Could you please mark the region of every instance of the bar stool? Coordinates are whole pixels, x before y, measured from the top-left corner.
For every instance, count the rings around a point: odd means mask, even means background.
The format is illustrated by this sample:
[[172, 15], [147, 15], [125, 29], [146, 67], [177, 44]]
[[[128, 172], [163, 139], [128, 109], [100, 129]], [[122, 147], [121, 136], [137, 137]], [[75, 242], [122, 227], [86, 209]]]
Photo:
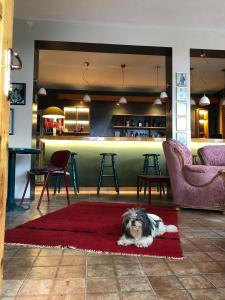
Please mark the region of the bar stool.
[[[114, 153], [100, 153], [100, 154], [102, 157], [101, 161], [99, 177], [98, 181], [97, 190], [97, 195], [99, 195], [100, 190], [103, 176], [104, 177], [113, 177], [114, 181], [115, 191], [116, 189], [117, 194], [119, 194], [119, 187], [117, 174], [115, 164], [115, 156], [118, 154]], [[107, 168], [109, 168], [113, 171], [112, 172], [111, 174], [105, 174], [103, 170]]]
[[[73, 185], [74, 191], [75, 194], [79, 193], [78, 177], [77, 174], [77, 166], [75, 156], [78, 154], [74, 152], [71, 152], [70, 159], [70, 166], [71, 170], [70, 172], [68, 171], [67, 170], [66, 175], [71, 177]], [[58, 176], [56, 179], [54, 190], [54, 194], [56, 194], [56, 190], [59, 194], [60, 193], [61, 187], [61, 176]]]
[[[144, 158], [143, 171], [143, 175], [147, 175], [151, 174], [159, 176], [161, 176], [161, 170], [159, 160], [160, 154], [150, 153], [152, 154], [143, 154]], [[147, 184], [145, 180], [144, 187], [144, 194], [146, 194]], [[162, 188], [164, 195], [165, 193], [164, 187], [161, 183], [160, 186], [160, 192]], [[143, 181], [142, 179], [140, 187], [140, 192], [142, 189], [143, 185]], [[158, 184], [157, 186], [157, 191], [158, 189]]]

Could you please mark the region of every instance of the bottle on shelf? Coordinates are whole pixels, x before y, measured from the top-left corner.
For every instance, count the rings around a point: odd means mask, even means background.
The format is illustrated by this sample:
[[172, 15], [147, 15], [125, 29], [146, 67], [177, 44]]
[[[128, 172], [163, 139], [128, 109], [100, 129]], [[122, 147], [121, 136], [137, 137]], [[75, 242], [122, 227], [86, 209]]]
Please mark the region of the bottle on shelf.
[[149, 126], [149, 123], [147, 118], [145, 118], [144, 122], [144, 126], [147, 127]]
[[142, 123], [141, 120], [138, 120], [137, 126], [140, 127], [142, 127]]
[[132, 119], [131, 118], [130, 126], [135, 126], [134, 120]]
[[138, 132], [135, 133], [135, 139], [138, 135]]
[[126, 120], [126, 126], [129, 127], [130, 125], [130, 120]]

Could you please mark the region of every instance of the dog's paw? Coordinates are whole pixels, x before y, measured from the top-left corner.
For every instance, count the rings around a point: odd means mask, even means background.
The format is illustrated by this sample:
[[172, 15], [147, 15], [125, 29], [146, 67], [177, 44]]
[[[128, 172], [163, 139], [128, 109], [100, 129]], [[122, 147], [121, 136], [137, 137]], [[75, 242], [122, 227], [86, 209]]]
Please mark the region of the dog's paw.
[[125, 240], [121, 240], [121, 239], [117, 241], [117, 245], [122, 246], [126, 246], [125, 242], [123, 241]]
[[148, 245], [141, 242], [137, 242], [136, 241], [135, 246], [139, 248], [144, 248], [148, 247]]

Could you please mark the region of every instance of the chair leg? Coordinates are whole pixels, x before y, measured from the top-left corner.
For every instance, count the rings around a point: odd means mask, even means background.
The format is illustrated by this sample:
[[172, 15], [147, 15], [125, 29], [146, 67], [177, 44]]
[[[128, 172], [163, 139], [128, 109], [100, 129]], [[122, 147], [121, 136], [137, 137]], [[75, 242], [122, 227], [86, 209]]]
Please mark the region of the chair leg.
[[97, 194], [98, 196], [100, 191], [101, 185], [102, 177], [104, 165], [105, 158], [103, 157], [101, 161], [100, 173], [99, 176], [97, 188]]
[[115, 161], [113, 156], [112, 159], [112, 164], [113, 174], [115, 189], [118, 195], [119, 195], [119, 186], [117, 173], [115, 167]]
[[43, 196], [46, 186], [46, 185], [48, 181], [49, 173], [46, 174], [48, 175], [45, 175], [44, 183], [40, 198], [39, 199], [37, 207], [37, 209], [39, 209]]
[[20, 205], [22, 205], [24, 200], [25, 195], [30, 181], [30, 175], [28, 175], [27, 181], [25, 187], [22, 197], [20, 203]]
[[49, 182], [46, 182], [46, 186], [47, 194], [48, 202], [50, 202], [49, 190], [48, 183]]
[[67, 197], [67, 202], [69, 206], [70, 204], [70, 202], [68, 188], [68, 183], [67, 176], [65, 170], [64, 171], [64, 179], [66, 191]]
[[60, 183], [59, 180], [60, 176], [56, 176], [56, 178], [54, 188], [54, 196], [59, 188]]

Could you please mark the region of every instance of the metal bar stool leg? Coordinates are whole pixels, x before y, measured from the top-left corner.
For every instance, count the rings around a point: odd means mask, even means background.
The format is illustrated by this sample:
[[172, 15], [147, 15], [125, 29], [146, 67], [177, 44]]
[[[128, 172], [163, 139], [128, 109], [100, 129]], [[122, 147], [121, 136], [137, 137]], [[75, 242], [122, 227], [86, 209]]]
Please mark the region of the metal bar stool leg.
[[48, 175], [44, 175], [44, 179], [45, 177], [44, 182], [44, 183], [42, 191], [38, 202], [37, 209], [39, 209], [43, 196], [46, 186], [46, 185], [48, 181], [49, 173], [46, 174]]
[[115, 187], [115, 189], [118, 195], [119, 195], [119, 187], [117, 174], [115, 166], [115, 162], [114, 155], [112, 155], [111, 158], [112, 163], [113, 175]]
[[24, 200], [25, 195], [30, 181], [30, 174], [28, 174], [28, 176], [24, 191], [20, 202], [20, 205], [22, 205]]
[[70, 204], [70, 202], [68, 188], [68, 180], [65, 169], [64, 172], [64, 179], [66, 191], [67, 199], [68, 207]]
[[72, 154], [71, 157], [71, 173], [73, 185], [75, 195], [78, 191], [79, 194], [79, 189], [77, 175], [76, 161], [75, 160], [74, 154]]
[[100, 170], [98, 182], [97, 189], [97, 194], [98, 196], [100, 191], [102, 178], [104, 166], [105, 156], [103, 156], [101, 162]]
[[[145, 175], [147, 175], [148, 171], [148, 159], [146, 155], [144, 159], [143, 169], [142, 173]], [[140, 191], [141, 192], [143, 185], [143, 181], [144, 183], [143, 179], [141, 179], [140, 184], [139, 192]]]

